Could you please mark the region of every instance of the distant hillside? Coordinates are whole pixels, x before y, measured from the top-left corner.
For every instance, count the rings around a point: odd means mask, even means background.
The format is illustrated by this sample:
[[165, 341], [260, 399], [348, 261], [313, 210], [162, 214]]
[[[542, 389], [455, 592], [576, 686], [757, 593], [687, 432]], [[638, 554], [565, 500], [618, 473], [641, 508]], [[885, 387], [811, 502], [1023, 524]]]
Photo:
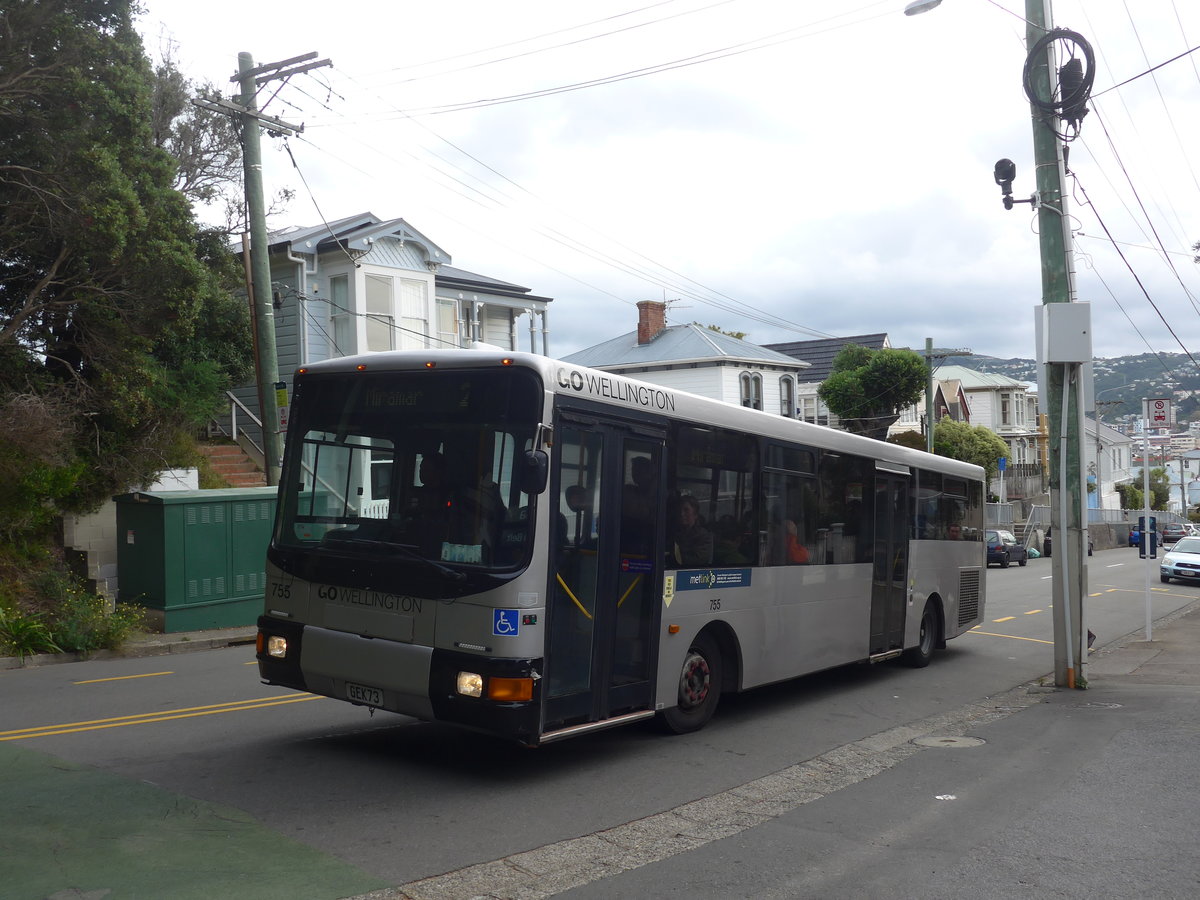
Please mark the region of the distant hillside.
[[[1142, 398], [1174, 396], [1177, 422], [1199, 418], [1200, 404], [1194, 396], [1200, 389], [1200, 372], [1187, 354], [1177, 353], [1146, 354], [1094, 360], [1093, 365], [1097, 400], [1104, 405], [1100, 413], [1104, 421], [1111, 422], [1123, 417], [1140, 415]], [[1004, 375], [1021, 381], [1036, 382], [1037, 377], [1035, 360], [1022, 358], [1002, 359], [984, 356], [958, 356], [945, 359], [945, 365], [960, 365], [981, 372]]]

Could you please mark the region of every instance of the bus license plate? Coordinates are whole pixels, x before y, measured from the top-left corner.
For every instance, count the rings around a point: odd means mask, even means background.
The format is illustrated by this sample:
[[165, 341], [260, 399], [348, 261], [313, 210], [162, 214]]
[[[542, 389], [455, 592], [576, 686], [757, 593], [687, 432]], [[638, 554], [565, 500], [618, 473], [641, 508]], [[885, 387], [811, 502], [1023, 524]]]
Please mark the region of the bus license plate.
[[376, 708], [383, 708], [383, 694], [381, 689], [373, 687], [347, 682], [346, 687], [347, 698], [351, 701]]

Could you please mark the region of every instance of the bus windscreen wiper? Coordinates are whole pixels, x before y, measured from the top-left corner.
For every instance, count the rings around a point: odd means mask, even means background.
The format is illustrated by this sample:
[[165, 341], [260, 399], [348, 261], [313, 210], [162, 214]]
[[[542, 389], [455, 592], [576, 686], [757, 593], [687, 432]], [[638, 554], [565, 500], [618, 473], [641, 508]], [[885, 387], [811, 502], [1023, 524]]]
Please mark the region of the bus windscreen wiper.
[[388, 550], [399, 551], [407, 558], [421, 563], [433, 569], [449, 581], [460, 583], [466, 580], [466, 573], [451, 568], [420, 554], [415, 545], [411, 545], [376, 539], [357, 539], [344, 542], [351, 547], [360, 547], [378, 550]]

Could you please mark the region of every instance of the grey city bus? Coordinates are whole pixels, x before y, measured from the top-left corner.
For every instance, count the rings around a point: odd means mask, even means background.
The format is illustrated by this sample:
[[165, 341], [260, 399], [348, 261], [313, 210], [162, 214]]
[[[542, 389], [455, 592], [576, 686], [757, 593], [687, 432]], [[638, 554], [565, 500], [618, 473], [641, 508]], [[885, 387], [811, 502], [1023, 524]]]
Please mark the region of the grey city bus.
[[893, 659], [924, 667], [945, 642], [981, 624], [984, 610], [984, 473], [978, 466], [530, 354], [481, 349], [377, 353], [313, 364], [296, 375], [275, 526], [268, 551], [266, 607], [259, 621], [258, 664], [264, 682], [539, 745], [581, 733], [651, 718], [677, 734], [699, 729], [711, 718], [722, 695], [846, 664]]

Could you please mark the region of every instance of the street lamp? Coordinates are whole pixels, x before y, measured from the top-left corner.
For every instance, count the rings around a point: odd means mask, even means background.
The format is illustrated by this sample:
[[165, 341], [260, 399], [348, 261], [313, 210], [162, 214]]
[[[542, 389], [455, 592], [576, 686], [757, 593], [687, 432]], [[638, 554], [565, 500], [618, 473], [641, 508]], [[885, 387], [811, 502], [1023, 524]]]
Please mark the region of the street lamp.
[[909, 16], [918, 15], [929, 11], [939, 6], [942, 0], [913, 0], [904, 7], [904, 15]]

